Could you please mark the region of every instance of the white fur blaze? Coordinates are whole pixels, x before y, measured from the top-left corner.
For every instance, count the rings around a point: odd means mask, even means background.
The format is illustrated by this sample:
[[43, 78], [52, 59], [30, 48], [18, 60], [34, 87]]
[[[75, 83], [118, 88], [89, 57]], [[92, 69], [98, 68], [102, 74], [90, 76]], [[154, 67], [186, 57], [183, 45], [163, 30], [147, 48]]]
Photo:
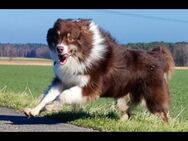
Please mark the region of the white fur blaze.
[[99, 60], [103, 59], [104, 55], [104, 54], [107, 50], [105, 45], [104, 44], [105, 39], [102, 36], [97, 25], [93, 22], [91, 22], [90, 27], [90, 31], [94, 32], [93, 33], [93, 38], [92, 47], [93, 45], [91, 52], [89, 56], [85, 62], [84, 64], [88, 67], [91, 67], [93, 63], [95, 63]]
[[70, 60], [73, 58], [69, 58], [67, 62], [67, 64], [63, 65], [64, 66], [57, 64], [54, 66], [54, 71], [56, 75], [63, 83], [65, 85], [70, 88], [71, 87], [77, 85], [75, 86], [79, 86], [82, 87], [87, 85], [89, 81], [90, 77], [89, 75], [81, 75], [83, 74], [77, 75], [78, 72], [80, 72], [79, 69], [74, 68], [77, 66], [76, 63], [70, 63]]
[[62, 54], [64, 54], [68, 53], [68, 46], [66, 45], [62, 42], [62, 43], [55, 45], [58, 47], [63, 48], [63, 50]]

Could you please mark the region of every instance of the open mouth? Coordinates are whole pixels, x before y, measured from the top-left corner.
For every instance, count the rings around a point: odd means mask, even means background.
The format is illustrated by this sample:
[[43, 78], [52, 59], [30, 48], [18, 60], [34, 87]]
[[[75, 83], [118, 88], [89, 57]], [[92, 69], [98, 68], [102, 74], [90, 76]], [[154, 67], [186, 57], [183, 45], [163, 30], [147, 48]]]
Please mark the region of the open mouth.
[[62, 65], [66, 64], [67, 60], [70, 55], [68, 54], [60, 54], [59, 56], [58, 54], [60, 64]]

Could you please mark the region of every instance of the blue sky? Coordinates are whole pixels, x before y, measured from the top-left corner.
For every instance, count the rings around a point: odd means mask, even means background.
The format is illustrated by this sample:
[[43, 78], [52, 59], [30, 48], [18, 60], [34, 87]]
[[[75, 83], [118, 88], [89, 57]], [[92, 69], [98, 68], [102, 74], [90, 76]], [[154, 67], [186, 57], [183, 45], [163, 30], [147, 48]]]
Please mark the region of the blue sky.
[[121, 9], [116, 10], [114, 9], [89, 9], [85, 10], [81, 9], [69, 9], [65, 10], [61, 9], [36, 9], [14, 9], [16, 10], [8, 9], [0, 9], [0, 43], [46, 43], [46, 35], [47, 31], [53, 24], [57, 18], [90, 18], [94, 20], [96, 24], [102, 27], [107, 31], [111, 32], [112, 36], [116, 38], [119, 43], [141, 42], [164, 41], [169, 42], [188, 41], [188, 10], [175, 10], [147, 9], [129, 9], [125, 10]]

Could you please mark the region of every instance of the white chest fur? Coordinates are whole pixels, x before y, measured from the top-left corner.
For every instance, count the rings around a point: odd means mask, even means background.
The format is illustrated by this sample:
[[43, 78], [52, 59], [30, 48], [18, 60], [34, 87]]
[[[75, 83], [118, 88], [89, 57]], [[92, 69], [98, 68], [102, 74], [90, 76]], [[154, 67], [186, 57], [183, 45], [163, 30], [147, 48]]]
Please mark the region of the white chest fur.
[[54, 72], [57, 77], [62, 81], [64, 85], [69, 88], [74, 86], [78, 86], [82, 87], [88, 84], [89, 80], [89, 75], [80, 74], [79, 72], [79, 74], [74, 72], [71, 67], [72, 67], [74, 66], [69, 67], [71, 66], [67, 67], [65, 64], [65, 66], [60, 65], [57, 63], [54, 67]]

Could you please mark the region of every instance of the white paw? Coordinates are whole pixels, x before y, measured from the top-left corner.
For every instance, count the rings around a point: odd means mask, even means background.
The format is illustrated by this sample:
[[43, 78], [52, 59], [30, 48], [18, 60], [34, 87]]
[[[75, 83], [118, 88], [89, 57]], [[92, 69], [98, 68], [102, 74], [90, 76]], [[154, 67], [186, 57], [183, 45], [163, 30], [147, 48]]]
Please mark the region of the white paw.
[[59, 105], [61, 104], [57, 102], [53, 102], [53, 103], [46, 105], [44, 109], [49, 112], [56, 111], [57, 111], [63, 106]]
[[122, 121], [127, 121], [129, 118], [128, 114], [124, 114], [121, 118]]
[[23, 110], [24, 114], [29, 117], [34, 117], [40, 114], [39, 113], [39, 112], [34, 109], [28, 108], [27, 108]]

